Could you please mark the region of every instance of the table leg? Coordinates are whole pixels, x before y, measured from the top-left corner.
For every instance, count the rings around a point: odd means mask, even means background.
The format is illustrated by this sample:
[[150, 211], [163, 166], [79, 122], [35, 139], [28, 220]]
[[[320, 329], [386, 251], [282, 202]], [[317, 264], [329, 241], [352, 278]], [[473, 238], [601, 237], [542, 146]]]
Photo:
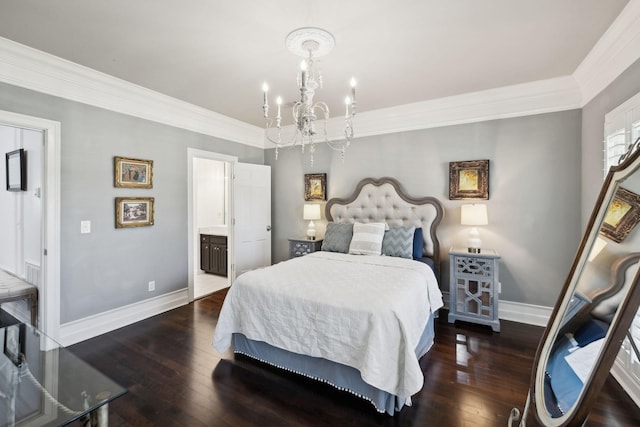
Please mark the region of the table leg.
[[106, 403], [90, 413], [90, 417], [91, 421], [90, 422], [91, 427], [108, 427], [109, 422], [108, 419], [109, 411], [108, 407], [108, 403]]

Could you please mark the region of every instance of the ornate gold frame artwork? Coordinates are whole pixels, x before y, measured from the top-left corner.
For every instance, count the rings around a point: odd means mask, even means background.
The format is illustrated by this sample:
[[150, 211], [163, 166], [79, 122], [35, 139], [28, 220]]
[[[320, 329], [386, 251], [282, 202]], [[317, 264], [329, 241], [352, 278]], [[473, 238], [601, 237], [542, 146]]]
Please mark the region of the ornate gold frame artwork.
[[114, 159], [114, 187], [141, 188], [153, 188], [153, 161], [121, 157], [116, 156]]
[[154, 197], [118, 197], [115, 199], [116, 221], [116, 228], [122, 228], [146, 226], [150, 226], [154, 224]]
[[322, 173], [320, 174], [304, 174], [305, 186], [305, 201], [327, 201], [326, 182], [326, 173]]
[[618, 188], [614, 197], [607, 210], [603, 224], [599, 233], [617, 243], [621, 243], [635, 227], [640, 220], [640, 196], [621, 187]]
[[472, 161], [449, 162], [449, 200], [467, 200], [471, 199], [484, 200], [489, 200], [489, 160], [476, 160]]

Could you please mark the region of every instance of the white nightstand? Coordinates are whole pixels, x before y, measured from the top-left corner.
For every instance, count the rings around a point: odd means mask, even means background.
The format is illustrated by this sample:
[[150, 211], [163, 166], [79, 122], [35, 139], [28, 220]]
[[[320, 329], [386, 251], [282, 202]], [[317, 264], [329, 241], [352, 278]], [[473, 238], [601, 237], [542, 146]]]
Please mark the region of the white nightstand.
[[494, 331], [500, 332], [500, 323], [498, 315], [499, 273], [499, 256], [495, 250], [484, 249], [479, 253], [469, 253], [466, 248], [453, 248], [449, 250], [450, 262], [450, 286], [448, 322], [452, 323], [458, 320], [462, 320], [491, 326]]

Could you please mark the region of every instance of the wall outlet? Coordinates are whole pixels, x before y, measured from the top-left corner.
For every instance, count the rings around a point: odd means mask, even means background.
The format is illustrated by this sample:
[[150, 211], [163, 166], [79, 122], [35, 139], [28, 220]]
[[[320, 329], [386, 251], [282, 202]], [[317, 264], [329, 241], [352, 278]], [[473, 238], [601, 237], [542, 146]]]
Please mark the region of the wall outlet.
[[149, 292], [155, 291], [155, 281], [149, 281], [148, 284], [148, 288]]
[[81, 234], [87, 234], [91, 233], [91, 221], [87, 220], [83, 220], [80, 224], [81, 224], [81, 231], [80, 229]]

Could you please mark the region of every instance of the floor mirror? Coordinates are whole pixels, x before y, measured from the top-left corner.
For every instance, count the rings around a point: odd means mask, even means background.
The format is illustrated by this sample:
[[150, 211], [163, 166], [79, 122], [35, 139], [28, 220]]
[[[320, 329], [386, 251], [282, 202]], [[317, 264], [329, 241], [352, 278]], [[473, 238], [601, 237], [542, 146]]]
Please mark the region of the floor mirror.
[[581, 426], [585, 422], [594, 399], [598, 396], [626, 336], [630, 338], [632, 347], [637, 351], [637, 345], [628, 332], [640, 304], [639, 268], [640, 256], [640, 226], [636, 227], [640, 219], [640, 137], [618, 163], [610, 169], [598, 197], [569, 273], [538, 347], [532, 369], [529, 393], [523, 409], [513, 408], [508, 425], [531, 426]]

